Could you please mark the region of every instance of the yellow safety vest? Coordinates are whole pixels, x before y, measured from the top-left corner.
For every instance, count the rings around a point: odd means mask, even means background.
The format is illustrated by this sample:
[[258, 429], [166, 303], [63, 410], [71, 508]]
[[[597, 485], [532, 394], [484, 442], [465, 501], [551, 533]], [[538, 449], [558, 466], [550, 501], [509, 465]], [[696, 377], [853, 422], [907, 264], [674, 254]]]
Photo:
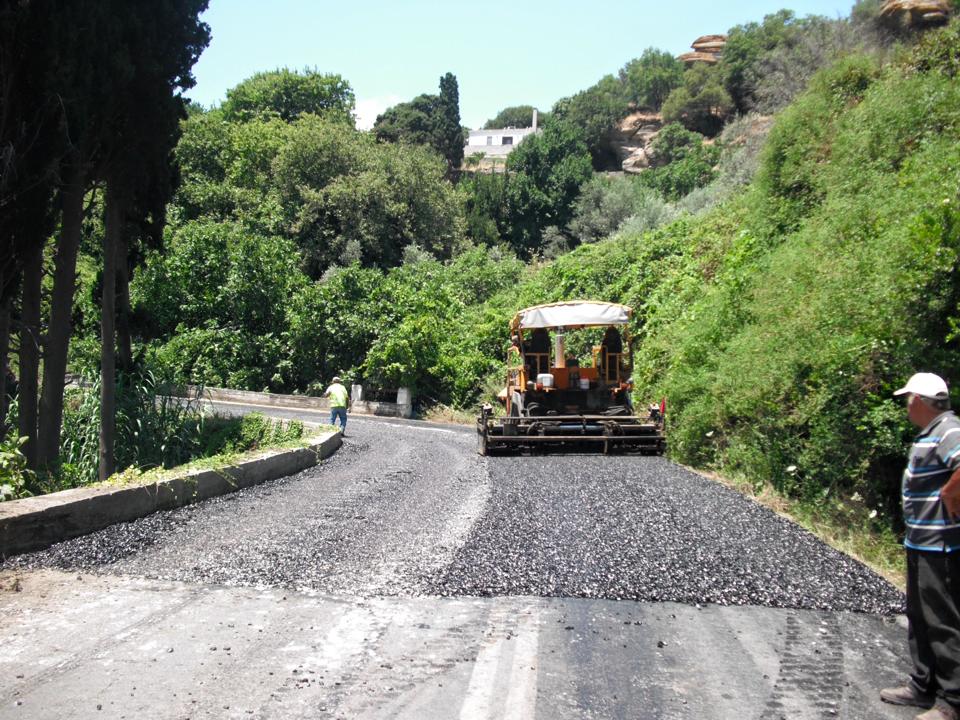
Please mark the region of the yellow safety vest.
[[325, 394], [329, 396], [330, 400], [330, 406], [334, 408], [346, 408], [348, 405], [348, 401], [349, 397], [348, 392], [344, 386], [338, 383], [336, 383], [329, 386]]

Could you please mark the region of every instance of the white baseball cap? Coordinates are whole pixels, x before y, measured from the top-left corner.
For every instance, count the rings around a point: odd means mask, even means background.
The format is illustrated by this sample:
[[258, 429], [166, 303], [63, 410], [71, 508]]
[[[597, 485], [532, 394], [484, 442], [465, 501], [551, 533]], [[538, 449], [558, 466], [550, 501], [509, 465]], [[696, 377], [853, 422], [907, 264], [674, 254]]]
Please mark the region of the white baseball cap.
[[932, 373], [917, 373], [910, 378], [905, 386], [892, 393], [896, 396], [911, 393], [927, 398], [934, 399], [943, 399], [949, 396], [948, 388], [945, 381], [937, 375]]

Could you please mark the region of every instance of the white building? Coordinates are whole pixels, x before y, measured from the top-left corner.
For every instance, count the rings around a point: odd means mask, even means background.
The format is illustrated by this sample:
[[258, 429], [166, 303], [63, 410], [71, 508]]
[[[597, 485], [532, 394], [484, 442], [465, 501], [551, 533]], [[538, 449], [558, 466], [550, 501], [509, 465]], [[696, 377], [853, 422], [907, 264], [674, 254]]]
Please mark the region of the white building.
[[483, 129], [470, 132], [468, 140], [464, 148], [464, 158], [483, 153], [484, 159], [506, 158], [512, 149], [527, 137], [537, 132], [537, 111], [533, 110], [532, 127], [526, 128]]

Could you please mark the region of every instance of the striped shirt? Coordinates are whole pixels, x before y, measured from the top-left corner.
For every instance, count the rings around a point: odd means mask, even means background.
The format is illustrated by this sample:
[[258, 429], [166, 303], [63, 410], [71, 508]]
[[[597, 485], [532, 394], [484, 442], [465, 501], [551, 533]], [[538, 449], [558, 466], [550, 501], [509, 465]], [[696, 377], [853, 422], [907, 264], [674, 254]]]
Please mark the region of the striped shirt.
[[913, 443], [902, 481], [902, 501], [906, 533], [904, 543], [906, 547], [917, 550], [939, 552], [952, 552], [960, 549], [960, 520], [951, 519], [940, 497], [940, 491], [960, 464], [960, 419], [950, 410], [938, 416], [920, 432]]

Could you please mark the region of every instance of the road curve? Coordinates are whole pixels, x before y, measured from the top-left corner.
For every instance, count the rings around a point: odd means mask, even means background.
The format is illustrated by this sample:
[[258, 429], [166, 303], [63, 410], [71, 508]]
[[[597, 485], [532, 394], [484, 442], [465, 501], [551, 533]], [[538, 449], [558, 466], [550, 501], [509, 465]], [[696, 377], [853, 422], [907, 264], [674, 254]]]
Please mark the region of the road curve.
[[875, 698], [878, 685], [895, 681], [906, 666], [901, 594], [876, 575], [765, 508], [660, 458], [583, 456], [479, 458], [472, 431], [419, 423], [351, 417], [344, 446], [333, 458], [304, 473], [189, 507], [154, 515], [7, 561], [0, 583], [1, 642], [11, 650], [0, 657], [0, 717], [287, 717], [534, 718], [573, 717], [754, 718], [911, 717]]

